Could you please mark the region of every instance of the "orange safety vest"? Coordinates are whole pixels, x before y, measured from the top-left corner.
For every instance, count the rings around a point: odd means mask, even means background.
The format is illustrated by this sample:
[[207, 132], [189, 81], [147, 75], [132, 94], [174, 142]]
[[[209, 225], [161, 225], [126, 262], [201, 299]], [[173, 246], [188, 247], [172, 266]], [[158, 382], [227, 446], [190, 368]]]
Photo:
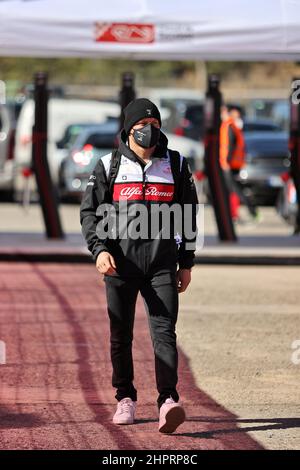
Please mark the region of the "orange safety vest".
[[[245, 143], [243, 134], [242, 130], [235, 125], [233, 120], [230, 118], [221, 123], [220, 130], [220, 165], [223, 170], [234, 169], [241, 169], [245, 164]], [[236, 144], [231, 157], [230, 161], [228, 163], [229, 143], [229, 127], [230, 125], [235, 135]]]

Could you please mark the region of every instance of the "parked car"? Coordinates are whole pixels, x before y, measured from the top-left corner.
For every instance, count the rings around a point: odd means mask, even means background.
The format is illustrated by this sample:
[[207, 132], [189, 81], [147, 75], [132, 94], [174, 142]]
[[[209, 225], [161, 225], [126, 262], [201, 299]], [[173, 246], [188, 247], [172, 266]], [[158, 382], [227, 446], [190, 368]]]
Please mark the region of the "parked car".
[[102, 156], [111, 152], [116, 146], [116, 137], [118, 130], [118, 121], [107, 122], [99, 125], [95, 125], [84, 128], [77, 137], [69, 150], [68, 154], [61, 162], [59, 173], [59, 193], [62, 199], [69, 199], [80, 200], [82, 194], [85, 190], [89, 177], [97, 162]]
[[71, 148], [79, 134], [85, 129], [92, 126], [98, 124], [93, 121], [94, 122], [80, 123], [74, 123], [67, 126], [63, 135], [61, 139], [56, 142], [57, 148], [63, 150], [68, 150]]
[[267, 205], [275, 205], [280, 190], [283, 184], [281, 176], [290, 166], [288, 143], [288, 134], [285, 132], [275, 132], [271, 131], [265, 132], [245, 132], [246, 156], [246, 166], [239, 172], [238, 179], [243, 186], [246, 194], [253, 199], [256, 204]]
[[15, 136], [17, 113], [17, 103], [11, 101], [0, 105], [0, 199], [11, 199], [13, 191], [14, 169], [14, 158]]
[[271, 120], [280, 126], [284, 130], [288, 130], [289, 126], [290, 114], [290, 105], [288, 99], [251, 99], [246, 103], [247, 114], [254, 119], [262, 119], [266, 118]]
[[198, 102], [202, 102], [204, 98], [204, 94], [198, 90], [179, 88], [152, 88], [149, 92], [145, 94], [148, 98], [152, 101], [160, 108], [169, 108], [175, 104], [179, 105], [184, 104], [190, 104]]
[[[188, 137], [198, 141], [203, 139], [204, 135], [204, 105], [200, 103], [196, 104], [187, 105], [184, 110], [173, 112], [172, 115], [167, 122], [167, 128], [177, 135]], [[268, 119], [253, 119], [245, 118], [243, 129], [245, 133], [252, 132], [278, 132], [282, 130], [279, 125]]]
[[63, 135], [62, 139], [56, 142], [57, 149], [56, 152], [56, 159], [58, 162], [62, 162], [67, 155], [68, 155], [69, 151], [72, 147], [78, 136], [83, 130], [94, 125], [98, 124], [95, 122], [90, 122], [88, 123], [77, 123], [71, 124], [67, 126]]
[[[67, 126], [77, 122], [84, 123], [101, 123], [106, 121], [108, 117], [118, 117], [120, 112], [119, 104], [114, 103], [110, 103], [93, 100], [76, 99], [50, 98], [48, 108], [48, 143], [47, 147], [49, 166], [54, 184], [58, 183], [58, 171], [62, 160], [66, 154], [59, 144], [62, 140]], [[31, 163], [32, 141], [32, 129], [34, 118], [34, 103], [32, 99], [27, 99], [22, 107], [17, 124], [16, 133], [15, 160], [15, 170], [14, 189], [17, 199], [20, 199], [24, 188], [24, 179], [22, 173], [24, 167], [30, 167]], [[32, 189], [33, 196], [37, 197], [35, 183], [33, 180]]]
[[187, 158], [191, 169], [191, 171], [203, 171], [204, 167], [204, 147], [203, 143], [194, 140], [186, 137], [179, 136], [166, 132], [166, 135], [168, 139], [168, 147], [173, 150], [177, 150], [182, 155]]
[[243, 122], [243, 129], [244, 133], [255, 132], [281, 132], [282, 130], [281, 126], [273, 121], [269, 119], [253, 119], [245, 118]]
[[204, 135], [204, 103], [193, 103], [185, 106], [173, 112], [167, 124], [168, 129], [177, 135], [187, 137], [197, 141], [202, 140]]
[[[168, 132], [174, 132], [173, 130], [177, 125], [187, 106], [197, 104], [202, 104], [204, 99], [204, 94], [197, 90], [178, 88], [156, 88], [148, 91], [149, 92], [144, 94], [157, 105], [160, 110], [163, 126]], [[174, 117], [176, 120], [176, 124], [174, 124]]]

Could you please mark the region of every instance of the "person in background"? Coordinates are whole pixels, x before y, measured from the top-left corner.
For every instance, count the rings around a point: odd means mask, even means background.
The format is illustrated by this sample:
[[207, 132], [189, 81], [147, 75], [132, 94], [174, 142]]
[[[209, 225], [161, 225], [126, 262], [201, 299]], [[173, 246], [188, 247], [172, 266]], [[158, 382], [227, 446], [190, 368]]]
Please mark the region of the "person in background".
[[220, 165], [224, 172], [225, 179], [230, 195], [231, 214], [234, 221], [240, 221], [239, 212], [239, 202], [241, 201], [247, 208], [252, 219], [257, 220], [259, 216], [256, 206], [252, 202], [244, 193], [243, 189], [238, 179], [239, 172], [245, 165], [245, 142], [242, 129], [243, 127], [241, 108], [235, 105], [225, 106], [224, 104], [221, 108], [220, 148]]

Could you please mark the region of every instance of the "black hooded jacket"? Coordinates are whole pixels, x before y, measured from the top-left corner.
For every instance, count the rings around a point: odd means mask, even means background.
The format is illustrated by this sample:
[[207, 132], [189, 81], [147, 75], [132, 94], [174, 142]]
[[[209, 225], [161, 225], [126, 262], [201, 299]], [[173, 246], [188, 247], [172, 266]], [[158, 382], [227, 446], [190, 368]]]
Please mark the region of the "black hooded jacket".
[[[186, 159], [180, 156], [180, 173], [179, 186], [175, 187], [169, 159], [174, 157], [167, 147], [168, 141], [165, 135], [161, 132], [159, 142], [148, 165], [127, 146], [127, 134], [123, 131], [121, 135], [119, 149], [121, 156], [120, 166], [113, 188], [113, 196], [109, 191], [108, 177], [111, 159], [111, 154], [107, 154], [98, 161], [87, 185], [82, 201], [80, 211], [80, 220], [82, 227], [82, 232], [95, 261], [101, 251], [107, 251], [113, 255], [115, 260], [118, 274], [124, 276], [138, 276], [148, 274], [157, 269], [176, 269], [177, 262], [180, 268], [191, 268], [194, 263], [194, 256], [196, 236], [186, 239], [184, 231], [180, 233], [181, 237], [176, 236], [175, 224], [171, 221], [171, 229], [168, 233], [164, 224], [154, 236], [149, 230], [151, 219], [149, 213], [153, 214], [164, 205], [170, 206], [176, 201], [182, 209], [182, 220], [184, 216], [184, 205], [189, 204], [192, 209], [192, 215], [189, 219], [190, 228], [196, 234], [196, 217], [198, 200], [192, 175]], [[139, 221], [135, 228], [148, 227], [148, 237], [122, 236], [122, 228], [107, 230], [111, 235], [114, 231], [114, 236], [107, 236], [98, 229], [104, 227], [104, 212], [99, 209], [104, 203], [111, 204], [112, 211], [106, 221], [120, 220], [120, 214], [124, 214], [124, 209], [120, 203], [125, 200], [127, 205], [127, 221], [123, 228]], [[135, 211], [137, 204], [142, 204], [147, 210], [147, 215], [143, 214], [143, 218], [139, 218], [139, 213]]]

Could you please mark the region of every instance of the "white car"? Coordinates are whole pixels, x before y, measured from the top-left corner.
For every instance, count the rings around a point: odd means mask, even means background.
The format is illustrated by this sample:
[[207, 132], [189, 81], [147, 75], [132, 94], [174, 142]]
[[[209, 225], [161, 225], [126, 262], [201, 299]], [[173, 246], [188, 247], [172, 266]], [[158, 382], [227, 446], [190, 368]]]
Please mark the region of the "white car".
[[[109, 102], [103, 102], [95, 100], [57, 98], [50, 98], [48, 105], [48, 144], [47, 149], [49, 166], [54, 184], [57, 184], [58, 178], [58, 172], [61, 162], [66, 154], [65, 149], [58, 148], [57, 143], [61, 140], [68, 125], [79, 122], [82, 123], [102, 123], [111, 118], [117, 118], [120, 114], [120, 107], [117, 103]], [[32, 138], [32, 128], [34, 121], [34, 101], [28, 98], [23, 105], [18, 119], [16, 131], [15, 154], [14, 162], [15, 166], [14, 191], [16, 199], [20, 199], [24, 190], [25, 184], [23, 173], [23, 168], [31, 166]], [[32, 192], [35, 193], [36, 188], [34, 178], [32, 178], [31, 185]]]
[[200, 142], [198, 142], [192, 139], [181, 136], [169, 133], [165, 133], [168, 139], [168, 147], [173, 150], [176, 150], [189, 160], [190, 167], [192, 171], [203, 171], [204, 167], [204, 145]]
[[188, 105], [200, 103], [204, 103], [204, 94], [200, 91], [195, 90], [191, 89], [177, 88], [152, 88], [152, 89], [144, 91], [144, 96], [149, 99], [157, 105], [160, 111], [163, 124], [166, 124], [174, 111], [179, 111], [184, 108]]
[[153, 88], [147, 92], [145, 89], [145, 96], [157, 105], [159, 109], [167, 107], [171, 107], [179, 103], [192, 104], [198, 102], [203, 102], [205, 95], [200, 91], [191, 89], [177, 88]]
[[8, 106], [0, 104], [0, 187], [1, 195], [4, 193], [10, 193], [12, 189], [13, 173], [13, 157], [14, 135], [15, 130], [14, 127], [14, 123], [11, 115]]

